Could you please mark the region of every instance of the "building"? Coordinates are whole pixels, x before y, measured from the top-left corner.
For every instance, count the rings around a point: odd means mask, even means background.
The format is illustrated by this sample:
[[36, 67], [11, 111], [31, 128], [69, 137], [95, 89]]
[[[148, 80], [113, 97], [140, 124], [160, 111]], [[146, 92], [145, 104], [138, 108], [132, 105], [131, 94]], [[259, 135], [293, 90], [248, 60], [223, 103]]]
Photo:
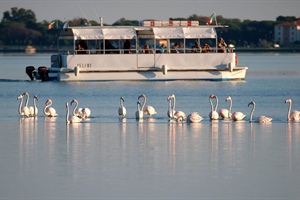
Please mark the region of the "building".
[[287, 47], [293, 45], [297, 40], [300, 44], [300, 18], [299, 20], [291, 22], [287, 22], [279, 24], [274, 27], [274, 42], [277, 44]]

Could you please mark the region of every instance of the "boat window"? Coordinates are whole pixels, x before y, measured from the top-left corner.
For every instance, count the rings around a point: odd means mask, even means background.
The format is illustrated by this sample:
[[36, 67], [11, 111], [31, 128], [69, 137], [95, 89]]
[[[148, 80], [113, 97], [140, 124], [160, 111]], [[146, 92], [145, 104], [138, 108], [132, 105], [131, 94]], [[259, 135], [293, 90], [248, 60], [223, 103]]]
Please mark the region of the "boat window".
[[156, 41], [156, 53], [167, 53], [168, 51], [168, 41], [165, 39], [159, 39], [157, 40]]
[[59, 39], [58, 42], [58, 49], [59, 53], [64, 54], [73, 54], [74, 52], [74, 40], [72, 39]]
[[168, 52], [173, 53], [177, 50], [174, 51], [174, 47], [177, 43], [178, 46], [178, 50], [177, 48], [178, 53], [184, 53], [185, 50], [184, 45], [184, 40], [182, 39], [170, 39], [170, 48], [169, 46], [170, 51]]
[[153, 53], [155, 50], [155, 43], [153, 38], [139, 38], [138, 43], [138, 52], [141, 53]]
[[136, 53], [136, 40], [134, 39], [128, 39], [124, 40], [121, 40], [122, 48], [122, 52], [120, 53], [127, 54], [132, 54]]
[[186, 39], [185, 42], [185, 52], [188, 53], [199, 53], [201, 52], [200, 39], [196, 39], [198, 38], [194, 39]]
[[206, 52], [204, 47], [205, 47], [206, 44], [209, 45], [209, 46], [211, 50], [208, 52], [216, 52], [217, 48], [215, 47], [217, 46], [216, 43], [216, 39], [212, 39], [208, 38], [210, 39], [202, 39], [201, 38], [200, 43], [202, 50], [203, 54], [204, 53]]

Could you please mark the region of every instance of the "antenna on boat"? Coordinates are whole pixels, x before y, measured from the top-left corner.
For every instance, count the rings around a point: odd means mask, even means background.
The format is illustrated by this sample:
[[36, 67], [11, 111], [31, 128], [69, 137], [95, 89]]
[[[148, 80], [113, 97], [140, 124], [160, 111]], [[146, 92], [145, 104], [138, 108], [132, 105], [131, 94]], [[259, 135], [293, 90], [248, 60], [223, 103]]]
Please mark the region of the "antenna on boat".
[[103, 18], [101, 17], [99, 17], [100, 21], [100, 25], [102, 28], [103, 24]]
[[87, 22], [87, 23], [84, 25], [89, 26], [91, 25], [85, 14], [78, 3], [77, 4], [78, 8], [79, 8]]

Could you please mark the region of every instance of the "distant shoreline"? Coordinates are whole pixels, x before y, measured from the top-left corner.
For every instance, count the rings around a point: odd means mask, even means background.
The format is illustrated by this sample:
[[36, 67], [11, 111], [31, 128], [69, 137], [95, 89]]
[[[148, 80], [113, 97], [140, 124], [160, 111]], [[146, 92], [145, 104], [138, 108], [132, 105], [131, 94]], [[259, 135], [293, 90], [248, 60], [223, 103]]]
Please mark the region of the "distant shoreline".
[[[266, 52], [279, 52], [294, 53], [298, 53], [300, 52], [300, 48], [250, 48], [236, 47], [234, 51], [237, 52], [255, 52], [259, 53]], [[27, 46], [22, 46], [18, 47], [0, 47], [0, 53], [25, 53], [26, 47]], [[36, 49], [36, 53], [53, 53], [57, 52], [57, 50], [56, 48], [48, 47], [35, 47]]]

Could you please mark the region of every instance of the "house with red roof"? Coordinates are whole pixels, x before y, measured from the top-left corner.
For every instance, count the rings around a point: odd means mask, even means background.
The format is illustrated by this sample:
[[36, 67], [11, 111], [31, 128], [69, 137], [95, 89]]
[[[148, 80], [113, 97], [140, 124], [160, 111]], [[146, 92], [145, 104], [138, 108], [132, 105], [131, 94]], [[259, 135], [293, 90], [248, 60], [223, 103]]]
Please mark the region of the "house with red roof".
[[275, 24], [274, 31], [274, 42], [277, 44], [288, 47], [289, 46], [293, 45], [296, 41], [300, 42], [300, 19], [292, 22], [287, 22], [276, 25]]

